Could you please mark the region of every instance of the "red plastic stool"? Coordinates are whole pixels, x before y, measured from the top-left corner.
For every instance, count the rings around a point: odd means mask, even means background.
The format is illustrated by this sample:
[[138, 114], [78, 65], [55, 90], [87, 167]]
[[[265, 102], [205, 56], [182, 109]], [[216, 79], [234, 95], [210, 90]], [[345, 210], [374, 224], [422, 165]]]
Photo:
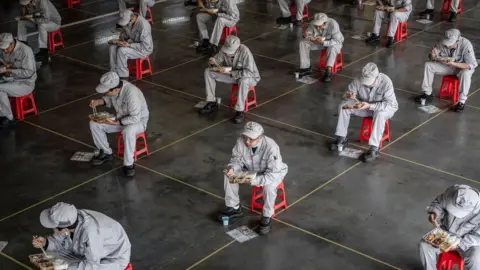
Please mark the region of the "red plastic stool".
[[[256, 95], [256, 91], [254, 86], [250, 86], [247, 95], [247, 100], [245, 101], [245, 105], [244, 112], [248, 112], [250, 106], [257, 106]], [[237, 96], [238, 88], [238, 84], [233, 84], [232, 86], [232, 90], [230, 102], [229, 106], [230, 108], [234, 108], [235, 104], [237, 103], [238, 95]]]
[[[130, 74], [135, 74], [136, 79], [142, 79], [143, 75], [147, 74], [152, 75], [153, 75], [153, 73], [149, 56], [145, 57], [147, 58], [130, 59], [128, 63], [128, 67]], [[147, 62], [147, 66], [148, 67], [144, 68], [144, 64], [145, 60]], [[135, 65], [132, 65], [131, 61], [135, 61]]]
[[[371, 117], [364, 117], [362, 123], [360, 132], [360, 136], [359, 138], [360, 142], [367, 141], [369, 140], [372, 130], [372, 126], [373, 118]], [[383, 141], [390, 141], [389, 125], [389, 121], [387, 120], [386, 119], [384, 133], [382, 138], [380, 141], [379, 149], [380, 147], [381, 149]]]
[[460, 255], [459, 255], [457, 251], [449, 251], [451, 252], [447, 252], [441, 253], [437, 262], [437, 270], [443, 270], [441, 269], [448, 270], [453, 270], [453, 265], [458, 265], [458, 270], [464, 270], [464, 262]]
[[133, 270], [132, 264], [130, 262], [125, 269], [126, 270]]
[[[334, 65], [331, 70], [333, 74], [340, 70], [343, 69], [343, 58], [342, 51], [340, 51], [337, 55], [335, 60]], [[327, 68], [327, 64], [326, 49], [324, 49], [321, 51], [320, 60], [320, 70], [326, 69]]]
[[[147, 156], [149, 154], [148, 150], [145, 132], [142, 132], [136, 135], [136, 144], [134, 156], [134, 161], [137, 161], [137, 157], [145, 152]], [[123, 136], [122, 132], [119, 132], [117, 138], [117, 156], [120, 156], [124, 154], [124, 149]], [[142, 141], [138, 141], [139, 138], [143, 139], [143, 143]], [[139, 150], [138, 147], [142, 147]]]
[[223, 44], [226, 38], [234, 32], [236, 37], [237, 35], [238, 37], [238, 33], [236, 25], [235, 26], [229, 27], [224, 27], [223, 30], [222, 35], [220, 39], [220, 43]]
[[74, 4], [80, 4], [80, 0], [66, 0], [67, 2], [67, 4], [68, 8], [72, 8]]
[[[407, 21], [403, 21], [405, 22], [399, 22], [399, 24], [398, 24], [394, 38], [397, 42], [398, 42], [404, 39], [408, 38], [408, 25]], [[388, 37], [388, 30], [390, 27], [390, 21], [387, 26], [387, 39]]]
[[[58, 30], [51, 32], [48, 33], [48, 48], [49, 52], [55, 52], [56, 48], [62, 46], [60, 47], [64, 48], [64, 46], [62, 34], [59, 27], [59, 29]], [[56, 36], [59, 36], [58, 41], [55, 40]]]
[[11, 106], [13, 110], [14, 109], [17, 120], [23, 120], [26, 114], [33, 113], [37, 116], [38, 113], [33, 95], [33, 92], [29, 94], [21, 97], [10, 97], [9, 99], [12, 104], [14, 100], [15, 102], [15, 106]]
[[[290, 5], [290, 9], [292, 20], [296, 20], [297, 8], [295, 4], [291, 4], [293, 5]], [[308, 19], [309, 15], [308, 10], [308, 5], [304, 5], [303, 14], [302, 20], [303, 19]]]
[[[260, 187], [254, 186], [252, 191], [251, 204], [250, 210], [253, 211], [257, 209], [257, 210], [262, 211], [263, 209], [263, 187]], [[281, 202], [275, 203], [274, 209], [275, 211], [278, 209], [282, 208], [282, 207], [286, 209], [287, 208], [286, 195], [283, 181], [276, 187], [276, 191], [281, 190], [281, 194], [277, 194], [277, 198], [281, 200], [279, 201]], [[257, 200], [260, 200], [261, 198], [262, 202], [257, 202]], [[274, 212], [273, 218], [275, 216]]]
[[457, 76], [453, 75], [445, 75], [447, 76], [443, 76], [443, 77], [439, 93], [439, 98], [445, 98], [450, 99], [450, 97], [453, 101], [453, 103], [457, 103], [459, 99], [459, 80]]
[[[451, 3], [452, 0], [443, 0], [442, 8], [441, 10], [442, 16], [444, 15], [448, 15], [450, 13], [450, 9]], [[461, 14], [463, 10], [462, 0], [459, 0], [458, 11], [457, 9], [457, 14]]]
[[[147, 7], [145, 18], [146, 20], [152, 24], [153, 24], [153, 19], [152, 12], [150, 7]], [[139, 8], [135, 8], [131, 11], [134, 13], [137, 13], [138, 15], [139, 11]]]

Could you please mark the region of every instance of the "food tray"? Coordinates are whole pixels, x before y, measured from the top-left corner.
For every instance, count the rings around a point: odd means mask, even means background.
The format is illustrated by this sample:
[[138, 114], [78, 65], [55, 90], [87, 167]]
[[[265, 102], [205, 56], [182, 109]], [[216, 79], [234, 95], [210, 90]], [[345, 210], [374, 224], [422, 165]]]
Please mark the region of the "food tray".
[[55, 259], [55, 257], [51, 255], [47, 255], [50, 257], [46, 258], [44, 254], [32, 254], [34, 255], [29, 255], [29, 258], [32, 264], [34, 264], [38, 269], [43, 270], [66, 270], [68, 267], [68, 263], [63, 260], [59, 259]]
[[423, 236], [424, 241], [430, 244], [435, 247], [439, 247], [442, 250], [448, 250], [450, 247], [458, 242], [459, 238], [452, 234], [440, 228], [436, 228], [431, 231], [427, 233]]
[[355, 110], [360, 108], [362, 104], [361, 103], [357, 103], [353, 105], [346, 105], [342, 106], [342, 109], [355, 109]]
[[89, 116], [90, 120], [97, 122], [105, 122], [106, 120], [106, 119], [110, 118], [114, 119], [115, 116], [107, 112], [99, 112], [101, 113], [91, 114]]
[[455, 58], [453, 57], [438, 57], [434, 60], [442, 62], [454, 62], [455, 60]]
[[256, 172], [241, 172], [237, 173], [232, 173], [229, 177], [229, 182], [232, 183], [251, 183], [256, 176]]

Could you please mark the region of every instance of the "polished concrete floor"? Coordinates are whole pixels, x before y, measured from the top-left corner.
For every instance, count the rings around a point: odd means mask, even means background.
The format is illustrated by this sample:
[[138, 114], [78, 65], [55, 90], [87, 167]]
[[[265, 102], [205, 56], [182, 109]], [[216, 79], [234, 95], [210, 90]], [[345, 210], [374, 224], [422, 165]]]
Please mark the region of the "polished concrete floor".
[[[409, 39], [388, 50], [382, 44], [370, 46], [351, 37], [371, 30], [374, 7], [350, 5], [349, 1], [313, 0], [310, 6], [310, 18], [316, 12], [325, 12], [338, 21], [345, 37], [343, 52], [344, 68], [328, 85], [319, 81], [309, 85], [296, 82], [293, 73], [299, 64], [298, 47], [301, 32], [300, 28], [274, 29], [278, 6], [266, 0], [245, 0], [238, 4], [242, 20], [238, 23], [239, 37], [253, 52], [262, 77], [256, 89], [259, 106], [248, 113], [247, 119], [260, 122], [268, 135], [277, 141], [289, 170], [285, 183], [289, 208], [277, 216], [271, 234], [243, 243], [236, 242], [226, 235], [224, 227], [215, 220], [216, 212], [223, 207], [223, 171], [242, 126], [231, 123], [232, 112], [224, 107], [213, 117], [200, 117], [192, 107], [204, 97], [203, 69], [207, 66], [207, 59], [188, 47], [196, 38], [194, 22], [190, 20], [190, 7], [184, 7], [183, 0], [166, 0], [155, 5], [153, 31], [155, 50], [151, 57], [154, 74], [134, 83], [145, 93], [151, 114], [147, 135], [150, 155], [137, 161], [137, 175], [132, 179], [124, 178], [120, 158], [111, 164], [94, 168], [86, 163], [69, 161], [75, 151], [92, 151], [93, 145], [88, 126], [89, 100], [98, 97], [94, 90], [102, 73], [108, 69], [108, 41], [117, 20], [115, 0], [86, 0], [69, 10], [61, 0], [54, 0], [63, 18], [62, 32], [66, 47], [52, 55], [50, 64], [40, 68], [35, 94], [39, 115], [26, 118], [14, 128], [0, 131], [0, 163], [2, 191], [0, 198], [0, 241], [9, 241], [8, 245], [0, 254], [0, 269], [32, 269], [27, 256], [38, 251], [30, 246], [32, 235], [50, 233], [39, 224], [40, 211], [60, 201], [72, 203], [78, 207], [100, 211], [119, 221], [125, 228], [133, 245], [131, 261], [136, 269], [420, 269], [417, 253], [419, 238], [430, 229], [424, 209], [435, 196], [454, 184], [468, 184], [478, 188], [480, 181], [476, 150], [480, 143], [480, 73], [475, 73], [466, 110], [461, 115], [450, 110], [451, 103], [440, 100], [433, 102], [442, 111], [429, 115], [417, 109], [412, 98], [420, 92], [424, 64], [430, 47], [448, 28], [455, 27], [471, 40], [480, 56], [480, 8], [475, 0], [463, 0], [464, 12], [455, 24], [441, 20], [438, 12], [441, 2], [436, 0], [437, 13], [432, 24], [424, 25], [416, 22], [416, 14], [425, 7], [422, 0], [414, 1], [414, 12], [409, 20]], [[341, 94], [366, 63], [371, 61], [392, 78], [400, 108], [390, 122], [392, 141], [384, 146], [379, 160], [370, 164], [332, 154], [325, 146], [333, 136]], [[16, 32], [17, 0], [0, 1], [0, 31]], [[363, 149], [367, 146], [358, 142], [360, 119], [352, 118], [349, 135], [354, 148]], [[260, 216], [246, 211], [247, 215], [230, 228], [242, 225], [254, 226]], [[219, 84], [218, 94], [226, 104], [230, 94], [230, 86]], [[249, 207], [250, 187], [241, 187], [241, 195], [245, 208]], [[313, 66], [318, 64], [319, 51], [311, 54]], [[441, 79], [437, 77], [434, 84], [437, 90]], [[112, 145], [116, 135], [110, 135]], [[35, 35], [29, 41], [35, 44]]]

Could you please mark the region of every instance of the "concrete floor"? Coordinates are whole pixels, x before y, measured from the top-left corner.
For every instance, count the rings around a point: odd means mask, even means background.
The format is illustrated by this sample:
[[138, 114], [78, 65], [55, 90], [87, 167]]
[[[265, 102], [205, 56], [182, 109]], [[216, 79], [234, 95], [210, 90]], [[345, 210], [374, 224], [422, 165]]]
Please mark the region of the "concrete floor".
[[[289, 208], [278, 215], [270, 235], [239, 244], [224, 233], [224, 227], [214, 219], [216, 212], [223, 207], [223, 170], [242, 126], [229, 122], [232, 112], [225, 108], [213, 117], [199, 117], [192, 107], [204, 97], [203, 71], [208, 61], [187, 46], [196, 38], [194, 23], [189, 20], [190, 8], [183, 7], [183, 0], [168, 0], [154, 6], [153, 35], [155, 50], [151, 57], [154, 75], [135, 82], [145, 94], [151, 114], [147, 135], [151, 155], [138, 161], [136, 178], [128, 179], [123, 176], [120, 158], [110, 165], [92, 168], [89, 164], [68, 160], [75, 151], [92, 151], [93, 144], [88, 126], [89, 100], [97, 96], [94, 90], [102, 73], [108, 69], [108, 40], [116, 23], [116, 0], [83, 0], [81, 5], [67, 10], [61, 0], [55, 0], [66, 25], [62, 30], [66, 48], [55, 53], [50, 64], [39, 69], [35, 98], [40, 113], [17, 124], [15, 128], [0, 131], [0, 163], [2, 190], [0, 213], [0, 240], [10, 242], [0, 255], [0, 269], [32, 269], [27, 256], [38, 251], [30, 246], [32, 235], [49, 233], [38, 221], [40, 211], [60, 201], [72, 203], [79, 207], [102, 212], [123, 223], [133, 245], [131, 262], [136, 269], [419, 269], [417, 245], [422, 235], [430, 229], [424, 209], [435, 196], [454, 184], [468, 184], [477, 187], [480, 182], [475, 150], [480, 147], [480, 73], [475, 73], [466, 110], [462, 115], [449, 111], [450, 103], [438, 99], [433, 103], [443, 111], [432, 115], [421, 112], [411, 99], [420, 92], [424, 63], [431, 45], [453, 26], [470, 39], [480, 56], [480, 8], [475, 0], [463, 0], [464, 12], [454, 25], [440, 20], [439, 12], [431, 25], [416, 23], [416, 14], [424, 8], [423, 0], [414, 1], [415, 10], [409, 21], [409, 39], [390, 49], [368, 45], [351, 37], [371, 30], [374, 7], [366, 6], [361, 10], [345, 1], [315, 0], [310, 5], [310, 17], [316, 12], [326, 12], [338, 21], [345, 37], [343, 52], [344, 68], [329, 85], [319, 82], [309, 85], [296, 82], [292, 74], [299, 64], [297, 47], [301, 29], [274, 30], [277, 6], [265, 0], [246, 0], [238, 5], [241, 12], [241, 20], [238, 25], [239, 36], [254, 54], [262, 79], [257, 87], [257, 96], [260, 106], [249, 113], [246, 118], [262, 123], [267, 134], [277, 141], [289, 170], [285, 183]], [[334, 132], [341, 93], [367, 62], [374, 62], [392, 78], [400, 108], [390, 122], [392, 141], [384, 146], [380, 159], [370, 165], [332, 154], [326, 147]], [[0, 12], [0, 31], [16, 32], [17, 0], [2, 1]], [[358, 143], [360, 119], [353, 117], [348, 135], [355, 148], [367, 147]], [[253, 226], [260, 217], [254, 212], [230, 227], [243, 225]], [[230, 94], [230, 86], [219, 84], [217, 92], [226, 104]], [[245, 207], [249, 207], [250, 187], [241, 187], [241, 195]], [[319, 51], [311, 54], [312, 66], [318, 64]], [[437, 77], [434, 84], [437, 90], [441, 79]]]

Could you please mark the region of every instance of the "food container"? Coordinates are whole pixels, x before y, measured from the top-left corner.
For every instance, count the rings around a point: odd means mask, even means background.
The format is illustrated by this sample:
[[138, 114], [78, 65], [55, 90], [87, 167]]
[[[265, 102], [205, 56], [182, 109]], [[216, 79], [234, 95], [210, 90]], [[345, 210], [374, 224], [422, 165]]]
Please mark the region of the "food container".
[[33, 255], [29, 255], [29, 258], [32, 264], [34, 264], [38, 269], [43, 270], [64, 270], [68, 269], [68, 264], [66, 261], [59, 259], [55, 259], [54, 256], [50, 255], [46, 258], [44, 254], [35, 254]]
[[104, 122], [108, 119], [115, 119], [115, 116], [107, 112], [102, 112], [98, 113], [89, 115], [89, 119], [96, 122], [100, 123]]
[[229, 182], [235, 184], [251, 183], [256, 176], [256, 172], [241, 172], [237, 173], [232, 173], [229, 177]]
[[436, 228], [431, 231], [427, 233], [423, 236], [423, 240], [428, 243], [435, 247], [437, 247], [441, 249], [442, 250], [447, 250], [453, 245], [459, 241], [459, 238], [452, 234], [440, 228]]

